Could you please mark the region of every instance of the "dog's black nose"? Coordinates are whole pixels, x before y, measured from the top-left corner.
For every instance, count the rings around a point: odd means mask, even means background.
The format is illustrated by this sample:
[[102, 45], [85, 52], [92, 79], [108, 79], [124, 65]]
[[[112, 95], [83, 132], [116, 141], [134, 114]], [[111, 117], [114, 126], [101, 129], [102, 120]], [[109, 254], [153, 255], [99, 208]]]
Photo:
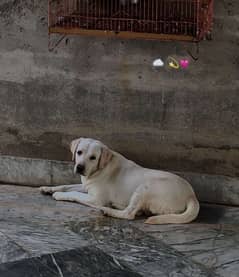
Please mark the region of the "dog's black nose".
[[82, 173], [84, 172], [85, 168], [85, 166], [80, 164], [78, 164], [77, 167], [77, 173], [83, 174]]

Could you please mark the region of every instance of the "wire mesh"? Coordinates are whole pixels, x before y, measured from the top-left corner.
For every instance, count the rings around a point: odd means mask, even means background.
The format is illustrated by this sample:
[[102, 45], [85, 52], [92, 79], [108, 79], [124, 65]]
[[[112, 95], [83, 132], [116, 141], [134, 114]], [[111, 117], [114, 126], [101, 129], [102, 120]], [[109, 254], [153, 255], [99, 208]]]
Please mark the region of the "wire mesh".
[[160, 35], [165, 37], [166, 39], [173, 35], [175, 39], [179, 38], [179, 40], [187, 37], [193, 40], [201, 40], [207, 33], [211, 31], [212, 19], [212, 8], [213, 0], [49, 0], [49, 29], [50, 33], [59, 32], [80, 34], [83, 30], [87, 35], [87, 31], [94, 31], [95, 35], [99, 31], [115, 35], [123, 33], [132, 38], [136, 37], [140, 34], [141, 38], [160, 38]]

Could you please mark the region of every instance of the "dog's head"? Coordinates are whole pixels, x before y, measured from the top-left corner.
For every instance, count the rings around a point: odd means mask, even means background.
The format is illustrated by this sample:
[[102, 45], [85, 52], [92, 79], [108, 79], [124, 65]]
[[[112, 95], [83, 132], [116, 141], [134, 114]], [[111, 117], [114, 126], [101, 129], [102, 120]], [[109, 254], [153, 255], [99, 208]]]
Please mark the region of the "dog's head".
[[98, 171], [102, 169], [109, 163], [112, 158], [113, 154], [111, 150], [109, 148], [99, 141], [93, 139], [85, 138], [80, 138], [72, 141], [71, 144], [72, 159], [75, 161], [74, 172], [84, 176], [89, 177]]

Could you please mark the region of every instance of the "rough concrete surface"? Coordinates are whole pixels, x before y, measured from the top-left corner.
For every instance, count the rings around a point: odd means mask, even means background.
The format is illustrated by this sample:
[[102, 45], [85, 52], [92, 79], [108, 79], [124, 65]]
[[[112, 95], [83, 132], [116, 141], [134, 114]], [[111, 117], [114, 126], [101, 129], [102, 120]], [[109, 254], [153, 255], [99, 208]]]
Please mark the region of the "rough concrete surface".
[[160, 277], [213, 276], [237, 277], [239, 268], [238, 255], [238, 244], [239, 208], [226, 206], [210, 205], [203, 205], [197, 220], [191, 224], [177, 225], [156, 225], [152, 226], [143, 224], [144, 218], [139, 218], [133, 221], [120, 220], [104, 217], [100, 212], [78, 204], [66, 202], [57, 202], [49, 196], [41, 195], [36, 188], [0, 185], [0, 277], [35, 277], [41, 276], [48, 277], [59, 276], [70, 277], [93, 276], [155, 276]]
[[[68, 146], [71, 139], [80, 136], [94, 137], [102, 140], [111, 147], [144, 166], [174, 170], [210, 173], [235, 176], [239, 174], [239, 146], [238, 142], [239, 128], [239, 88], [238, 73], [239, 69], [238, 38], [239, 2], [235, 0], [221, 0], [215, 1], [213, 41], [202, 41], [199, 45], [199, 58], [196, 62], [188, 55], [188, 51], [197, 56], [196, 44], [168, 42], [133, 40], [123, 40], [89, 37], [68, 37], [52, 52], [48, 52], [47, 9], [47, 0], [1, 0], [0, 9], [0, 154], [50, 159], [70, 160]], [[170, 55], [190, 58], [189, 70], [175, 72], [162, 69], [158, 71], [152, 68], [152, 61], [160, 57], [164, 60]], [[54, 42], [59, 38], [52, 36]]]

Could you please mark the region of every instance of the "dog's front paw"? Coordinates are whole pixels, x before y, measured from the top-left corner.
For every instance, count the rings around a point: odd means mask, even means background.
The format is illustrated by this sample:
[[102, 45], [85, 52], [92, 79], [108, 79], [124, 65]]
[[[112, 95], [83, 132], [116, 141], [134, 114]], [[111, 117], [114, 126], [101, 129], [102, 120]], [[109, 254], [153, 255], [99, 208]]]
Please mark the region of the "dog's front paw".
[[63, 194], [65, 193], [61, 192], [57, 192], [53, 193], [52, 197], [56, 200], [63, 200]]
[[40, 192], [44, 194], [52, 194], [53, 192], [51, 187], [43, 186], [39, 188]]
[[100, 210], [103, 215], [108, 215], [109, 214], [109, 210], [108, 212], [109, 208], [105, 207], [100, 207]]

